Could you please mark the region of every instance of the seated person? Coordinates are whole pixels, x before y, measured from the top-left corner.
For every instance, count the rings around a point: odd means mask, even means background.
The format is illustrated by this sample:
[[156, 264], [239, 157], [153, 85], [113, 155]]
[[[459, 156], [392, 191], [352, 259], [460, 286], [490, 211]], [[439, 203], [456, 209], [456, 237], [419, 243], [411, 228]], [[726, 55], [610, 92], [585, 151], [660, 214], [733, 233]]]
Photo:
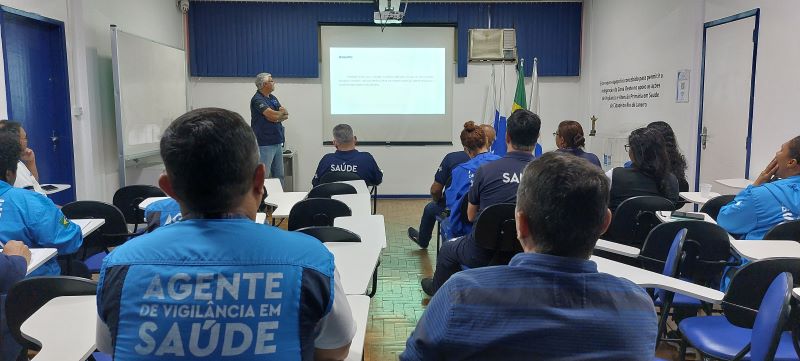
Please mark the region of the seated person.
[[495, 142], [496, 136], [496, 132], [494, 128], [491, 125], [487, 124], [481, 124], [480, 126], [482, 130], [483, 130], [487, 140], [487, 147], [491, 147], [491, 145]]
[[684, 192], [689, 191], [689, 186], [686, 175], [687, 166], [685, 158], [682, 154], [678, 146], [674, 132], [670, 125], [668, 123], [661, 121], [657, 121], [648, 124], [647, 128], [653, 129], [659, 132], [663, 136], [670, 167], [670, 172], [675, 175], [678, 180], [679, 188], [679, 192]]
[[159, 180], [160, 187], [181, 205], [183, 221], [141, 236], [114, 249], [106, 258], [99, 278], [97, 295], [98, 315], [109, 331], [98, 335], [98, 348], [120, 360], [149, 360], [184, 356], [193, 360], [319, 359], [344, 360], [355, 332], [352, 315], [330, 252], [316, 238], [253, 222], [263, 194], [265, 165], [260, 163], [255, 135], [239, 114], [219, 108], [203, 108], [190, 111], [173, 121], [163, 134], [160, 149], [166, 170]]
[[355, 173], [369, 185], [379, 185], [382, 181], [383, 174], [372, 155], [368, 152], [360, 152], [355, 149], [357, 142], [357, 137], [354, 136], [352, 128], [346, 124], [339, 124], [333, 128], [333, 143], [337, 152], [326, 154], [320, 161], [312, 181], [312, 185], [316, 186], [320, 184], [320, 180], [324, 174], [334, 171], [342, 171]]
[[[55, 248], [60, 255], [75, 253], [82, 244], [82, 235], [80, 227], [74, 223], [69, 221], [55, 204], [45, 196], [29, 190], [12, 187], [16, 179], [17, 167], [21, 150], [20, 142], [18, 137], [8, 132], [0, 132], [0, 205], [0, 241], [15, 240], [21, 241], [31, 248]], [[41, 276], [45, 275], [54, 276], [61, 274], [61, 270], [56, 258], [52, 258], [33, 272], [28, 276]]]
[[147, 223], [147, 231], [151, 232], [159, 227], [168, 225], [180, 221], [182, 217], [180, 206], [173, 198], [167, 198], [152, 203], [147, 206], [144, 211], [144, 217]]
[[517, 235], [524, 252], [516, 255], [508, 265], [470, 269], [455, 274], [432, 299], [407, 342], [405, 351], [399, 357], [401, 361], [424, 360], [652, 360], [657, 336], [657, 319], [652, 300], [644, 290], [628, 280], [598, 272], [596, 263], [589, 260], [598, 237], [609, 225], [611, 218], [608, 208], [609, 182], [599, 169], [581, 159], [557, 152], [549, 152], [527, 166], [518, 191], [516, 218]]
[[450, 183], [444, 191], [447, 207], [450, 213], [444, 228], [445, 236], [448, 239], [462, 236], [470, 232], [472, 224], [467, 221], [467, 215], [462, 212], [462, 202], [466, 202], [466, 196], [473, 180], [474, 174], [481, 165], [501, 158], [489, 152], [485, 134], [482, 128], [471, 121], [465, 123], [460, 136], [461, 142], [471, 159], [454, 167], [450, 176]]
[[744, 234], [744, 239], [753, 240], [761, 240], [769, 229], [782, 222], [800, 219], [800, 163], [800, 135], [782, 145], [771, 162], [752, 184], [740, 192], [732, 202], [722, 207], [716, 220], [718, 224], [729, 232], [735, 234]]
[[[468, 192], [467, 217], [470, 222], [475, 222], [480, 211], [492, 205], [502, 203], [516, 203], [517, 190], [523, 170], [534, 158], [533, 151], [539, 135], [541, 120], [535, 113], [520, 108], [508, 117], [505, 137], [507, 153], [500, 159], [483, 164], [477, 169]], [[462, 265], [474, 268], [486, 266], [495, 252], [478, 247], [471, 232], [459, 238], [444, 242], [437, 256], [436, 268], [432, 279], [421, 280], [423, 290], [431, 296], [451, 276], [460, 270]]]
[[17, 171], [17, 178], [13, 187], [29, 189], [44, 195], [46, 194], [39, 182], [38, 168], [36, 167], [35, 155], [32, 149], [28, 148], [28, 143], [27, 134], [20, 123], [6, 120], [0, 120], [0, 131], [10, 132], [18, 137], [21, 146], [23, 150], [20, 156]]
[[598, 157], [595, 154], [584, 151], [585, 143], [584, 133], [581, 125], [578, 121], [567, 120], [560, 123], [557, 130], [554, 134], [556, 138], [557, 151], [569, 153], [584, 159], [595, 165], [599, 168], [602, 168], [601, 164]]
[[0, 338], [0, 357], [4, 360], [16, 360], [22, 348], [14, 339], [7, 326], [7, 321], [5, 315], [5, 296], [13, 285], [24, 278], [27, 272], [27, 266], [30, 262], [31, 257], [31, 253], [28, 247], [22, 242], [12, 240], [7, 242], [3, 245], [2, 254], [0, 254]]
[[625, 147], [632, 162], [631, 168], [617, 167], [606, 173], [611, 183], [609, 207], [613, 213], [625, 199], [637, 196], [658, 196], [666, 198], [673, 202], [679, 202], [677, 178], [669, 171], [670, 167], [663, 138], [658, 131], [648, 128], [640, 128], [633, 131], [628, 138], [628, 143]]

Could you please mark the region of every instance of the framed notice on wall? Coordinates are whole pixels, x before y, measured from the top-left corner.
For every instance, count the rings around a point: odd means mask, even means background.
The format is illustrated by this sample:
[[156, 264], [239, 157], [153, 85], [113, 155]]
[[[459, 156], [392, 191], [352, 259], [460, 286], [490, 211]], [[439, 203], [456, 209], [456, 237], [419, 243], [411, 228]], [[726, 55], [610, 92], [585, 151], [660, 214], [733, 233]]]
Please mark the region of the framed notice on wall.
[[689, 84], [690, 70], [685, 69], [683, 70], [679, 70], [677, 74], [676, 95], [676, 103], [689, 103]]

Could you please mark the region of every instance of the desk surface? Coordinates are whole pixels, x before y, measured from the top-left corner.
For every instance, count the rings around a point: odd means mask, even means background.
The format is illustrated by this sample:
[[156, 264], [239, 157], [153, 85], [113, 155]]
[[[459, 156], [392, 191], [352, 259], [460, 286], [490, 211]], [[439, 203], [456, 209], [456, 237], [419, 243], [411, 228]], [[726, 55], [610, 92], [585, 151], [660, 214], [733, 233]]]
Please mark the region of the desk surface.
[[[71, 184], [43, 184], [39, 185], [44, 188], [43, 189], [44, 193], [48, 195], [60, 192], [71, 188]], [[48, 190], [43, 187], [50, 186], [55, 188]]]
[[334, 256], [336, 269], [338, 270], [342, 284], [346, 294], [351, 295], [363, 295], [367, 292], [373, 272], [377, 265], [380, 257], [381, 247], [367, 242], [326, 242], [325, 245]]
[[339, 183], [344, 183], [352, 185], [356, 190], [357, 194], [370, 194], [370, 192], [364, 180], [352, 180], [350, 181], [339, 181]]
[[344, 194], [340, 195], [334, 195], [330, 198], [341, 201], [347, 205], [351, 210], [353, 216], [364, 216], [371, 215], [371, 200], [369, 194]]
[[276, 207], [272, 214], [273, 219], [276, 218], [288, 218], [291, 210], [295, 204], [306, 198], [308, 192], [284, 192], [277, 194], [268, 196], [264, 202], [269, 205]]
[[724, 179], [714, 180], [718, 183], [729, 187], [743, 189], [752, 184], [754, 182], [751, 180], [740, 178], [735, 178], [733, 179]]
[[720, 304], [725, 294], [717, 290], [695, 284], [629, 265], [595, 256], [590, 259], [596, 263], [600, 272], [607, 273], [618, 277], [627, 279], [644, 288], [659, 288], [693, 297], [711, 303]]
[[155, 202], [166, 199], [170, 199], [170, 197], [150, 197], [145, 199], [137, 206], [143, 211], [146, 207]]
[[76, 224], [81, 228], [82, 234], [82, 238], [87, 236], [99, 228], [105, 223], [105, 219], [73, 219], [70, 221]]
[[349, 354], [345, 360], [348, 361], [361, 361], [363, 356], [363, 352], [365, 341], [365, 336], [370, 305], [370, 297], [363, 295], [348, 295], [347, 297], [352, 313], [353, 318], [356, 325], [356, 332], [350, 346]]
[[383, 215], [362, 215], [360, 216], [338, 217], [334, 219], [334, 226], [346, 229], [358, 234], [363, 242], [379, 245], [382, 248], [386, 248], [387, 242], [384, 219]]
[[703, 197], [701, 192], [680, 192], [679, 195], [682, 198], [688, 201], [699, 205], [703, 205], [711, 199], [720, 196], [720, 194], [715, 192], [709, 192], [708, 197]]
[[744, 257], [751, 260], [757, 260], [769, 258], [800, 258], [800, 243], [795, 241], [787, 240], [731, 240], [731, 245], [735, 251]]
[[268, 196], [269, 195], [273, 195], [281, 193], [284, 193], [282, 184], [278, 178], [268, 178], [264, 180], [264, 185]]
[[[673, 218], [671, 215], [672, 212], [666, 211], [655, 211], [657, 217], [660, 221], [665, 223], [667, 222], [688, 220], [693, 221], [700, 221], [700, 220], [685, 218]], [[705, 215], [703, 221], [712, 223], [716, 224], [716, 222], [710, 215], [700, 212], [691, 212]]]
[[35, 270], [43, 264], [51, 259], [57, 255], [57, 249], [53, 248], [30, 248], [31, 254], [31, 260], [28, 265], [26, 274], [30, 274], [31, 272]]
[[[33, 361], [65, 361], [85, 360], [96, 349], [96, 298], [93, 294], [88, 296], [67, 296], [54, 298], [45, 304], [21, 325], [21, 332], [24, 337], [42, 346], [42, 350], [34, 357]], [[59, 325], [63, 327], [53, 327]]]
[[640, 253], [640, 249], [630, 246], [625, 245], [618, 243], [605, 240], [599, 238], [594, 248], [597, 249], [628, 257], [634, 258], [638, 257]]

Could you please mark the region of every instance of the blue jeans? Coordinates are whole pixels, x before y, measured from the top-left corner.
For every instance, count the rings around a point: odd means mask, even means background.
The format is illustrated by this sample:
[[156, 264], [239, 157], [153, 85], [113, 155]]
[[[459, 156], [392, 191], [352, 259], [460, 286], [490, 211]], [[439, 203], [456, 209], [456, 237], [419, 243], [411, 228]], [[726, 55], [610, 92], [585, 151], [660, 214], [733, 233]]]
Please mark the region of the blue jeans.
[[461, 264], [471, 268], [475, 268], [487, 266], [491, 260], [494, 252], [478, 247], [475, 241], [472, 239], [471, 234], [466, 235], [443, 243], [437, 255], [436, 267], [433, 278], [434, 289], [437, 290], [454, 274], [461, 270]]
[[427, 247], [432, 237], [432, 233], [436, 222], [436, 217], [444, 211], [445, 207], [435, 202], [431, 201], [424, 208], [418, 231], [419, 235], [418, 242], [421, 247]]
[[284, 182], [284, 171], [282, 154], [283, 148], [281, 144], [274, 144], [276, 145], [259, 146], [260, 160], [265, 165], [268, 172], [267, 177], [270, 178], [276, 178], [280, 179], [282, 186]]

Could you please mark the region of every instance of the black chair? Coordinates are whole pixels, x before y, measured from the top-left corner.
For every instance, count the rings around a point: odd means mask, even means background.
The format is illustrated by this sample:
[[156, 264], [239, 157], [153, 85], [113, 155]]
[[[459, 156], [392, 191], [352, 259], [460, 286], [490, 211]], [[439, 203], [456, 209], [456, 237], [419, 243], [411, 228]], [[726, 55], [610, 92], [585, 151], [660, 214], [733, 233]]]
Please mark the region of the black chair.
[[121, 211], [124, 216], [126, 223], [134, 225], [134, 232], [138, 231], [138, 225], [145, 223], [143, 210], [139, 208], [139, 205], [144, 199], [152, 197], [165, 197], [166, 195], [160, 188], [149, 185], [129, 185], [118, 189], [113, 196], [112, 203]]
[[324, 243], [327, 242], [361, 242], [360, 236], [346, 229], [333, 226], [314, 226], [310, 227], [306, 227], [298, 229], [295, 231], [309, 235], [319, 240]]
[[[343, 181], [361, 180], [357, 173], [342, 171], [334, 171], [323, 174], [320, 179], [319, 184], [328, 183]], [[375, 214], [377, 209], [377, 185], [366, 183], [365, 180], [366, 186], [371, 187], [370, 194], [372, 198], [372, 214]]]
[[735, 197], [735, 195], [721, 195], [711, 199], [707, 202], [700, 208], [700, 212], [708, 214], [712, 219], [716, 220], [722, 207], [726, 205], [732, 201]]
[[336, 217], [347, 216], [351, 216], [352, 212], [348, 206], [342, 202], [334, 199], [324, 198], [307, 198], [295, 204], [290, 211], [287, 229], [292, 231], [307, 227], [316, 226], [333, 226], [333, 222]]
[[625, 200], [617, 207], [608, 230], [602, 238], [611, 241], [639, 248], [641, 247], [648, 233], [656, 226], [661, 223], [655, 213], [657, 211], [673, 211], [675, 208], [675, 204], [666, 198], [654, 196], [637, 196]]
[[[23, 323], [40, 308], [49, 301], [56, 297], [65, 296], [96, 295], [97, 282], [83, 278], [64, 276], [45, 276], [24, 279], [13, 286], [5, 297], [4, 312], [7, 322], [7, 326], [12, 336], [23, 348], [22, 353], [27, 354], [25, 349], [40, 350], [40, 346], [22, 336], [20, 328]], [[52, 325], [56, 327], [61, 327], [67, 332], [69, 325]]]
[[[104, 219], [105, 223], [97, 230], [86, 236], [83, 240], [83, 244], [77, 254], [79, 260], [85, 261], [90, 257], [97, 254], [105, 252], [109, 252], [109, 248], [119, 246], [125, 242], [130, 238], [140, 234], [128, 232], [127, 223], [123, 214], [118, 208], [113, 205], [107, 203], [96, 201], [75, 201], [64, 206], [61, 210], [67, 218], [74, 219]], [[96, 272], [99, 271], [101, 258], [92, 262], [87, 262], [90, 271]]]
[[474, 239], [479, 247], [489, 250], [493, 250], [494, 254], [488, 265], [504, 265], [508, 263], [514, 255], [523, 251], [520, 243], [517, 238], [515, 221], [514, 219], [515, 205], [508, 203], [503, 203], [490, 206], [484, 209], [478, 216], [472, 230]]
[[312, 188], [308, 193], [307, 198], [330, 198], [334, 195], [347, 194], [356, 194], [357, 192], [355, 188], [352, 185], [344, 183], [322, 183]]
[[791, 221], [786, 221], [779, 224], [771, 228], [765, 235], [763, 239], [766, 240], [787, 240], [800, 241], [800, 220], [795, 220]]

